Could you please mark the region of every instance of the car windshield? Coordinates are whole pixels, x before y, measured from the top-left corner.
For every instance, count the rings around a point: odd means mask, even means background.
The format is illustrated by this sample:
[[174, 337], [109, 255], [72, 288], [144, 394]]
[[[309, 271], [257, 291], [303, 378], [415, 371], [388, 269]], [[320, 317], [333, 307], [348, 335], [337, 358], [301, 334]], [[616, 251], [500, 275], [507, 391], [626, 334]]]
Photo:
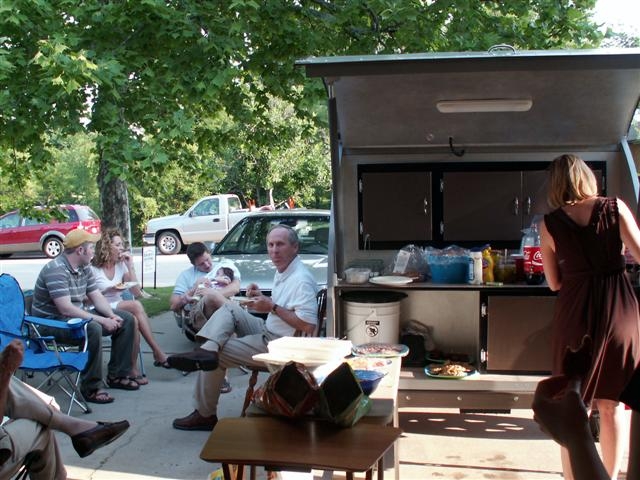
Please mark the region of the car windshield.
[[295, 229], [298, 235], [300, 243], [299, 254], [328, 254], [329, 216], [285, 216], [281, 217], [275, 216], [253, 216], [244, 219], [232, 229], [229, 233], [214, 249], [214, 254], [220, 255], [229, 254], [267, 254], [266, 237], [271, 227], [278, 224], [285, 224]]

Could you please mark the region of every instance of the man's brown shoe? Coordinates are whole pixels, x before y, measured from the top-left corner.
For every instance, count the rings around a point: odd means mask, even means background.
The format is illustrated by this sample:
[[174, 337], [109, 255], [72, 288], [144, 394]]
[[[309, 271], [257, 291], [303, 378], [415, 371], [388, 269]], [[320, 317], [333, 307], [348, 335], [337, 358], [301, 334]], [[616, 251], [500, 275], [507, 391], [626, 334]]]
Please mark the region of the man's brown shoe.
[[218, 365], [218, 353], [213, 351], [209, 351], [198, 347], [194, 350], [190, 352], [182, 353], [171, 355], [167, 358], [167, 362], [170, 367], [183, 371], [190, 372], [200, 370], [206, 371], [215, 370]]
[[176, 419], [173, 422], [173, 427], [180, 430], [199, 431], [212, 431], [217, 423], [218, 420], [216, 415], [214, 415], [207, 417], [202, 416], [196, 409], [192, 413], [185, 417]]
[[72, 444], [79, 456], [83, 458], [89, 455], [99, 448], [109, 444], [121, 436], [129, 427], [129, 422], [125, 420], [118, 422], [98, 422], [97, 426], [93, 428], [75, 435], [71, 437]]

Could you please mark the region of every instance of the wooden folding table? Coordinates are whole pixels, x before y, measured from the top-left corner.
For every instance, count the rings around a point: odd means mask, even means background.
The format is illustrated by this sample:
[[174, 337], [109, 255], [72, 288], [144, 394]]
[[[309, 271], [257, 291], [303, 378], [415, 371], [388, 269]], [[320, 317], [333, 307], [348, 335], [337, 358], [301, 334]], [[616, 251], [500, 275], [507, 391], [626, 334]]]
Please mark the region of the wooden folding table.
[[226, 480], [232, 480], [229, 464], [238, 464], [236, 480], [242, 480], [244, 465], [262, 466], [274, 470], [309, 470], [313, 469], [345, 471], [347, 480], [352, 480], [354, 472], [366, 472], [366, 479], [371, 480], [374, 465], [378, 464], [378, 479], [382, 480], [384, 472], [382, 459], [386, 451], [391, 447], [402, 432], [399, 428], [361, 422], [350, 428], [340, 428], [324, 421], [305, 419], [292, 420], [273, 417], [243, 417], [239, 418], [224, 418], [219, 421], [202, 449], [200, 456], [205, 461], [221, 463]]

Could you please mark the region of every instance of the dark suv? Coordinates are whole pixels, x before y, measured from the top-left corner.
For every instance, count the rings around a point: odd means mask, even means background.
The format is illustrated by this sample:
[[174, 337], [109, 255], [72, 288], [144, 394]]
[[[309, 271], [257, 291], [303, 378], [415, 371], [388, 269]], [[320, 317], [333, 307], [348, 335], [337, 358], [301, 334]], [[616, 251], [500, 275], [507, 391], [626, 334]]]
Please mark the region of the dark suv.
[[62, 205], [57, 208], [67, 217], [62, 220], [56, 220], [44, 221], [22, 216], [20, 212], [16, 210], [0, 216], [0, 257], [7, 257], [14, 253], [41, 251], [50, 258], [56, 258], [63, 250], [63, 240], [66, 234], [73, 229], [80, 228], [84, 229], [91, 233], [100, 233], [101, 227], [101, 222], [99, 218], [88, 206], [80, 205]]

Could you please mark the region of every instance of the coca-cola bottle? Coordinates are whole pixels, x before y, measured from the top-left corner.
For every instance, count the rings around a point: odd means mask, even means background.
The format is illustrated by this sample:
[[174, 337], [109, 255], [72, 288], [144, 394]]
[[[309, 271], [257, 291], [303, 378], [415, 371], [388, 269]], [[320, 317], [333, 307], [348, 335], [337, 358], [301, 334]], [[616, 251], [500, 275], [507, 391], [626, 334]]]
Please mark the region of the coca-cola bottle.
[[528, 233], [523, 240], [523, 250], [524, 262], [525, 280], [528, 285], [538, 285], [544, 282], [545, 278], [540, 247], [540, 237], [537, 222], [533, 221]]

